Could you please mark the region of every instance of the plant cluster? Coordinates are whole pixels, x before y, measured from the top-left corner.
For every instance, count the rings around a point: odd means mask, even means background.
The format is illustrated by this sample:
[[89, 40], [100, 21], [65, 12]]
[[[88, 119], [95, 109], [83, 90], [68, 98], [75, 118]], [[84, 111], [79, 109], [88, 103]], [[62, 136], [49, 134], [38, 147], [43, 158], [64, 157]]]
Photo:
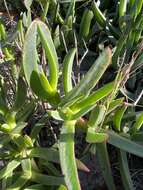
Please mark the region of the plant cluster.
[[[12, 32], [5, 24], [2, 18], [0, 20], [0, 156], [3, 166], [0, 172], [1, 190], [40, 190], [44, 189], [55, 190], [80, 190], [81, 187], [78, 175], [78, 170], [88, 171], [88, 169], [80, 159], [75, 156], [75, 138], [76, 129], [80, 128], [85, 135], [85, 140], [88, 144], [87, 151], [93, 154], [97, 154], [104, 179], [109, 190], [115, 190], [116, 186], [114, 181], [107, 148], [108, 144], [114, 146], [118, 154], [119, 167], [123, 185], [125, 190], [130, 190], [134, 189], [134, 185], [132, 181], [128, 164], [128, 153], [143, 157], [143, 148], [141, 144], [143, 141], [143, 133], [141, 129], [143, 123], [142, 100], [142, 86], [138, 81], [142, 79], [143, 47], [142, 37], [143, 25], [143, 19], [142, 15], [143, 7], [143, 0], [117, 0], [113, 1], [113, 7], [110, 6], [110, 1], [90, 1], [62, 0], [58, 1], [54, 0], [49, 1], [45, 0], [25, 0], [23, 10], [13, 30]], [[58, 135], [53, 132], [54, 143], [50, 146], [43, 146], [41, 136], [42, 130], [46, 131], [46, 127], [51, 128], [51, 120], [58, 124]], [[82, 64], [84, 61], [92, 67], [85, 73], [81, 73]], [[8, 12], [8, 1], [3, 1]], [[90, 64], [91, 59], [95, 60]]]

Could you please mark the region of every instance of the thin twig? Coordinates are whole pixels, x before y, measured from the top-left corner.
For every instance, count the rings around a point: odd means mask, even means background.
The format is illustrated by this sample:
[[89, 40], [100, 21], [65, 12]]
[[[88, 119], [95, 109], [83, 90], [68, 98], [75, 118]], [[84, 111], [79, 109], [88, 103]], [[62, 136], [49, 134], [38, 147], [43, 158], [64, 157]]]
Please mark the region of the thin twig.
[[143, 90], [142, 90], [137, 99], [134, 103], [135, 107], [136, 106], [138, 102], [139, 102], [143, 94]]

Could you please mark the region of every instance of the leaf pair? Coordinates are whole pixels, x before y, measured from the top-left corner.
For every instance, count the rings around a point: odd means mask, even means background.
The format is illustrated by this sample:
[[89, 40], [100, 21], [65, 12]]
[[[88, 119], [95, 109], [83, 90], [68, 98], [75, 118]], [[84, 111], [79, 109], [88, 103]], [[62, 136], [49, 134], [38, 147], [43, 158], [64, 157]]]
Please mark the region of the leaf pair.
[[[29, 28], [25, 37], [25, 40], [23, 50], [23, 66], [26, 79], [28, 83], [37, 96], [40, 98], [49, 100], [50, 103], [54, 103], [59, 101], [58, 93], [57, 93], [58, 73], [58, 60], [56, 52], [51, 36], [50, 32], [48, 28], [43, 22], [36, 20], [34, 21], [33, 21]], [[44, 70], [40, 71], [38, 63], [39, 57], [38, 59], [37, 44], [37, 33], [39, 38], [42, 43], [42, 47], [44, 48], [45, 54], [49, 64], [49, 73], [50, 71], [49, 77], [49, 81], [46, 77], [43, 71]]]
[[[66, 106], [70, 104], [68, 103], [74, 100], [74, 99], [84, 95], [85, 98], [95, 86], [98, 82], [109, 65], [110, 65], [111, 61], [111, 50], [108, 48], [107, 47], [95, 62], [92, 66], [87, 73], [75, 87], [67, 94], [66, 95], [62, 100], [59, 106], [62, 107], [68, 107]], [[66, 76], [65, 79], [67, 78]], [[70, 71], [71, 73], [71, 70]]]

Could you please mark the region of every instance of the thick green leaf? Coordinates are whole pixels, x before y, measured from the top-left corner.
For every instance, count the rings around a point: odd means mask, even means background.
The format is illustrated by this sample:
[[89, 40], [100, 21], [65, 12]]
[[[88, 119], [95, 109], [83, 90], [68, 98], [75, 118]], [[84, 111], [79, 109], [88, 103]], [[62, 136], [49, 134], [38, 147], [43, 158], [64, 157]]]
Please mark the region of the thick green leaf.
[[110, 164], [107, 150], [106, 143], [98, 143], [100, 144], [96, 144], [97, 152], [97, 153], [99, 160], [100, 165], [103, 175], [104, 179], [109, 190], [116, 190], [116, 188], [114, 182]]
[[[41, 80], [42, 74], [40, 75], [37, 71], [33, 71], [31, 74], [30, 83], [30, 85], [33, 91], [39, 98], [43, 99], [50, 100], [50, 95], [48, 89], [49, 88], [44, 88], [45, 85], [41, 83], [44, 81]], [[51, 91], [51, 86], [50, 88], [50, 93]]]
[[25, 190], [47, 190], [47, 187], [43, 185], [39, 184], [37, 185], [32, 185], [24, 189]]
[[118, 152], [119, 166], [122, 179], [122, 180], [124, 187], [125, 190], [132, 190], [134, 189], [130, 174], [129, 168], [128, 165], [127, 155], [125, 151], [119, 150]]
[[[47, 15], [49, 8], [49, 4], [51, 3], [47, 1], [43, 1], [43, 3], [41, 0], [41, 7], [43, 10], [41, 14], [41, 19], [44, 23], [46, 21]], [[43, 5], [42, 6], [42, 4], [43, 4]]]
[[98, 105], [100, 106], [96, 106], [92, 111], [90, 115], [89, 120], [87, 124], [88, 128], [87, 130], [86, 141], [90, 143], [99, 143], [107, 141], [108, 137], [108, 134], [101, 132], [100, 131], [100, 123], [102, 123], [104, 119], [104, 116], [106, 111], [106, 107], [103, 105]]
[[12, 173], [8, 173], [10, 174], [6, 177], [2, 179], [2, 189], [6, 189], [6, 188], [11, 186], [12, 184], [13, 176], [13, 172], [10, 172]]
[[78, 190], [82, 189], [80, 187], [77, 170], [75, 157], [74, 148], [74, 135], [75, 121], [65, 121], [62, 128], [60, 138], [59, 146], [60, 158], [60, 162], [62, 170], [65, 180], [67, 186], [69, 190]]
[[[72, 120], [76, 120], [85, 115], [90, 111], [93, 109], [95, 109], [93, 108], [97, 105], [95, 104], [93, 105], [91, 105], [84, 108], [77, 112], [78, 113], [73, 114], [73, 111], [70, 117], [69, 118]], [[65, 121], [68, 117], [68, 115], [66, 119], [65, 117]]]
[[70, 101], [76, 97], [80, 96], [81, 95], [87, 95], [94, 87], [98, 82], [111, 62], [111, 50], [108, 48], [107, 47], [95, 62], [88, 72], [87, 73], [80, 82], [80, 83], [75, 86], [63, 99], [61, 102], [60, 107], [64, 106]]
[[23, 136], [19, 134], [20, 135], [16, 135], [12, 137], [13, 142], [16, 146], [19, 152], [21, 152], [21, 150], [23, 150], [26, 146], [24, 141], [24, 137]]
[[[70, 100], [66, 102], [67, 103], [63, 105], [62, 108], [63, 109], [67, 109], [67, 107], [69, 107], [73, 104], [80, 100], [84, 99], [85, 97], [86, 96], [82, 94], [78, 96], [73, 98], [74, 99], [70, 99]], [[61, 107], [60, 106], [62, 105], [60, 104], [59, 105], [60, 110], [59, 108], [60, 111], [61, 109]], [[69, 91], [68, 95], [70, 93]], [[62, 100], [63, 102], [63, 99]]]
[[21, 46], [23, 45], [24, 41], [24, 28], [23, 23], [21, 18], [18, 22], [17, 27], [18, 34], [19, 40], [21, 42], [19, 42]]
[[127, 106], [124, 106], [122, 107], [116, 111], [113, 119], [113, 122], [115, 130], [120, 131], [121, 129], [121, 122], [124, 114], [127, 108]]
[[16, 112], [8, 112], [5, 116], [6, 125], [7, 123], [10, 127], [10, 129], [14, 129], [16, 126], [16, 119], [15, 115], [16, 117]]
[[[32, 174], [32, 170], [31, 172], [32, 168], [31, 161], [28, 157], [27, 159], [23, 159], [21, 162], [21, 166], [24, 174], [25, 174], [26, 177], [27, 175], [27, 179], [30, 179]], [[23, 157], [26, 157], [27, 155], [25, 151], [23, 154]]]
[[92, 4], [92, 8], [95, 18], [96, 19], [98, 24], [102, 27], [106, 29], [108, 27], [110, 32], [111, 32], [113, 36], [118, 39], [119, 37], [119, 33], [116, 28], [115, 29], [109, 21], [108, 23], [108, 21], [102, 13], [99, 8], [96, 2], [94, 1], [96, 0], [94, 0]]
[[31, 181], [38, 183], [42, 185], [55, 186], [57, 186], [65, 183], [64, 180], [64, 179], [65, 178], [61, 177], [50, 176], [38, 173], [34, 171], [32, 171], [32, 176]]
[[108, 135], [108, 134], [100, 132], [99, 133], [94, 131], [96, 130], [92, 127], [89, 127], [87, 130], [86, 141], [89, 143], [99, 143], [106, 142], [109, 136]]
[[64, 121], [63, 120], [60, 116], [58, 111], [56, 110], [51, 110], [47, 111], [48, 115], [53, 118], [60, 121]]
[[129, 9], [131, 9], [133, 7], [135, 0], [130, 0], [129, 3]]
[[11, 135], [20, 134], [21, 134], [22, 130], [26, 127], [27, 123], [21, 122], [19, 123], [17, 123], [15, 128], [10, 132]]
[[107, 26], [106, 25], [106, 18], [105, 17], [100, 10], [96, 2], [94, 0], [92, 6], [93, 12], [98, 23], [103, 27]]
[[107, 84], [103, 86], [103, 87], [96, 91], [92, 94], [86, 98], [80, 101], [80, 100], [74, 103], [73, 104], [70, 108], [62, 109], [59, 110], [60, 117], [64, 120], [74, 120], [78, 119], [83, 116], [90, 111], [95, 107], [97, 102], [105, 97], [111, 93], [114, 89], [114, 82]]
[[110, 104], [108, 110], [108, 114], [116, 109], [117, 107], [122, 106], [124, 99], [125, 98], [118, 98], [120, 99], [113, 100]]
[[42, 158], [40, 161], [39, 159], [38, 166], [39, 164], [40, 168], [44, 168], [44, 170], [50, 172], [51, 175], [58, 176], [62, 176], [60, 171], [59, 170], [54, 164], [55, 163], [52, 163], [48, 161], [44, 160], [44, 163]]
[[56, 190], [69, 190], [65, 187], [67, 186], [62, 185]]
[[44, 73], [43, 71], [43, 73], [39, 73], [39, 77], [41, 82], [42, 87], [45, 89], [46, 92], [46, 90], [50, 93], [48, 94], [52, 93], [53, 90], [52, 89], [49, 83], [49, 82], [46, 77]]
[[135, 18], [139, 15], [142, 9], [143, 5], [143, 1], [141, 0], [136, 0], [134, 3], [132, 11], [132, 14], [134, 17]]
[[113, 65], [113, 67], [117, 68], [117, 61], [120, 54], [122, 52], [125, 45], [127, 41], [129, 30], [130, 32], [130, 28], [129, 27], [128, 32], [125, 33], [121, 35], [121, 36], [117, 43], [116, 48], [113, 55], [112, 59]]
[[4, 168], [0, 170], [0, 179], [1, 179], [7, 176], [15, 169], [20, 165], [20, 161], [16, 160], [12, 160], [14, 161], [10, 161]]
[[143, 124], [143, 113], [141, 113], [138, 118], [137, 118], [135, 123], [131, 129], [131, 131], [130, 129], [131, 134], [135, 134], [141, 127]]
[[66, 55], [63, 62], [63, 85], [65, 94], [71, 90], [72, 90], [73, 86], [72, 88], [72, 71], [73, 63], [76, 51], [76, 48], [72, 48]]
[[53, 33], [53, 41], [56, 49], [58, 49], [61, 44], [60, 35], [60, 28], [58, 24], [54, 32]]
[[4, 25], [2, 21], [0, 19], [0, 40], [6, 40], [7, 36], [6, 30]]
[[27, 33], [26, 33], [24, 45], [23, 50], [23, 66], [26, 79], [29, 85], [30, 85], [30, 81], [33, 70], [34, 71], [38, 72], [38, 64], [37, 66], [38, 57], [36, 47], [37, 30], [37, 24], [36, 22], [32, 22], [32, 23], [28, 29]]
[[[56, 104], [59, 99], [59, 98], [56, 91], [58, 79], [58, 61], [54, 45], [51, 36], [50, 32], [47, 26], [43, 23], [40, 21], [36, 20], [34, 21], [33, 21], [28, 30], [26, 34], [25, 39], [23, 51], [23, 66], [25, 75], [28, 83], [31, 87], [35, 94], [39, 97], [43, 99], [49, 100], [51, 102]], [[50, 83], [48, 80], [45, 75], [43, 71], [40, 71], [37, 64], [38, 60], [37, 45], [36, 41], [37, 37], [37, 33], [38, 33], [43, 46], [45, 51], [46, 56], [48, 60], [50, 71]]]
[[65, 24], [66, 24], [70, 27], [68, 24], [68, 21], [70, 17], [73, 24], [73, 22], [75, 11], [75, 3], [76, 1], [75, 0], [71, 0], [70, 3], [70, 5], [66, 14]]
[[111, 93], [114, 89], [114, 82], [110, 82], [112, 83], [109, 83], [105, 85], [101, 88], [94, 92], [86, 98], [78, 102], [77, 102], [70, 107], [70, 109], [74, 112], [76, 112], [85, 108], [88, 106], [94, 105], [96, 102], [102, 99]]
[[43, 22], [39, 21], [34, 21], [37, 23], [38, 27], [38, 33], [46, 54], [46, 56], [48, 60], [50, 71], [50, 75], [49, 75], [50, 77], [49, 82], [53, 90], [56, 90], [57, 86], [58, 78], [58, 59], [56, 51], [54, 45], [51, 35], [50, 31], [47, 25], [46, 26]]
[[6, 189], [8, 190], [19, 190], [25, 185], [29, 178], [28, 179], [27, 175], [23, 175], [25, 174], [22, 175], [19, 177], [18, 178], [11, 186]]
[[39, 98], [43, 99], [48, 100], [49, 103], [57, 106], [58, 102], [59, 104], [60, 98], [58, 92], [52, 90], [50, 85], [44, 74], [45, 73], [41, 73], [39, 74], [35, 71], [33, 71], [31, 76], [30, 83], [31, 87], [33, 91]]
[[114, 146], [118, 148], [120, 148], [120, 149], [135, 155], [138, 156], [143, 157], [143, 146], [141, 146], [141, 145], [134, 142], [129, 139], [126, 138], [120, 135], [119, 135], [112, 131], [108, 131], [109, 137], [108, 143], [113, 145]]
[[27, 148], [32, 148], [33, 146], [33, 142], [31, 138], [29, 137], [31, 136], [25, 135], [24, 135], [23, 139], [25, 144]]
[[90, 30], [91, 22], [93, 18], [93, 12], [90, 10], [86, 9], [83, 14], [82, 19], [80, 25], [79, 37], [82, 39], [82, 38], [86, 39], [88, 37]]
[[38, 147], [40, 148], [36, 147], [38, 148], [32, 148], [32, 149], [27, 151], [27, 154], [30, 155], [28, 156], [32, 158], [35, 157], [48, 160], [48, 161], [52, 161], [58, 163], [59, 161], [59, 155], [58, 151], [53, 149], [47, 148], [42, 148]]
[[98, 127], [101, 122], [102, 122], [106, 111], [106, 107], [103, 105], [98, 105], [100, 106], [96, 106], [92, 111], [90, 115], [89, 120], [87, 125], [89, 125], [87, 126], [95, 129], [93, 130], [98, 130]]
[[127, 2], [129, 1], [125, 0], [120, 0], [119, 5], [119, 16], [121, 17], [125, 15], [127, 7]]

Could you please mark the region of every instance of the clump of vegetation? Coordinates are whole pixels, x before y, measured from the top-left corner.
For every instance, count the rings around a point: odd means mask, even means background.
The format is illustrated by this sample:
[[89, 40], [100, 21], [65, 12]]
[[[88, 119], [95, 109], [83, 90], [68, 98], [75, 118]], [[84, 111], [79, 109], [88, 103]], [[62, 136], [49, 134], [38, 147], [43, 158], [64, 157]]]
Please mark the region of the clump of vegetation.
[[[17, 18], [13, 18], [14, 25], [6, 22], [2, 15], [0, 19], [0, 138], [0, 156], [2, 163], [2, 167], [0, 171], [1, 189], [5, 190], [17, 190], [21, 189], [30, 190], [32, 189], [81, 190], [81, 185], [78, 174], [78, 169], [89, 173], [88, 167], [75, 154], [75, 135], [79, 128], [84, 135], [87, 146], [83, 152], [83, 154], [89, 153], [95, 155], [98, 159], [103, 176], [108, 189], [113, 190], [118, 188], [113, 175], [110, 161], [111, 151], [109, 156], [108, 144], [112, 145], [117, 153], [118, 165], [123, 187], [128, 190], [134, 189], [134, 184], [131, 177], [128, 160], [128, 154], [133, 154], [139, 157], [143, 157], [143, 152], [142, 141], [143, 133], [141, 129], [143, 123], [142, 100], [142, 87], [140, 83], [142, 79], [142, 66], [143, 58], [142, 54], [143, 46], [142, 40], [143, 28], [143, 19], [142, 14], [143, 8], [143, 4], [142, 0], [136, 1], [115, 0], [112, 7], [109, 1], [63, 1], [26, 0], [22, 2], [15, 1], [14, 7], [21, 6], [21, 14], [17, 13]], [[9, 9], [11, 2], [4, 0], [3, 5], [7, 12], [8, 19], [11, 19]], [[49, 130], [53, 137], [49, 139]], [[47, 139], [45, 140], [43, 136], [43, 132]]]

